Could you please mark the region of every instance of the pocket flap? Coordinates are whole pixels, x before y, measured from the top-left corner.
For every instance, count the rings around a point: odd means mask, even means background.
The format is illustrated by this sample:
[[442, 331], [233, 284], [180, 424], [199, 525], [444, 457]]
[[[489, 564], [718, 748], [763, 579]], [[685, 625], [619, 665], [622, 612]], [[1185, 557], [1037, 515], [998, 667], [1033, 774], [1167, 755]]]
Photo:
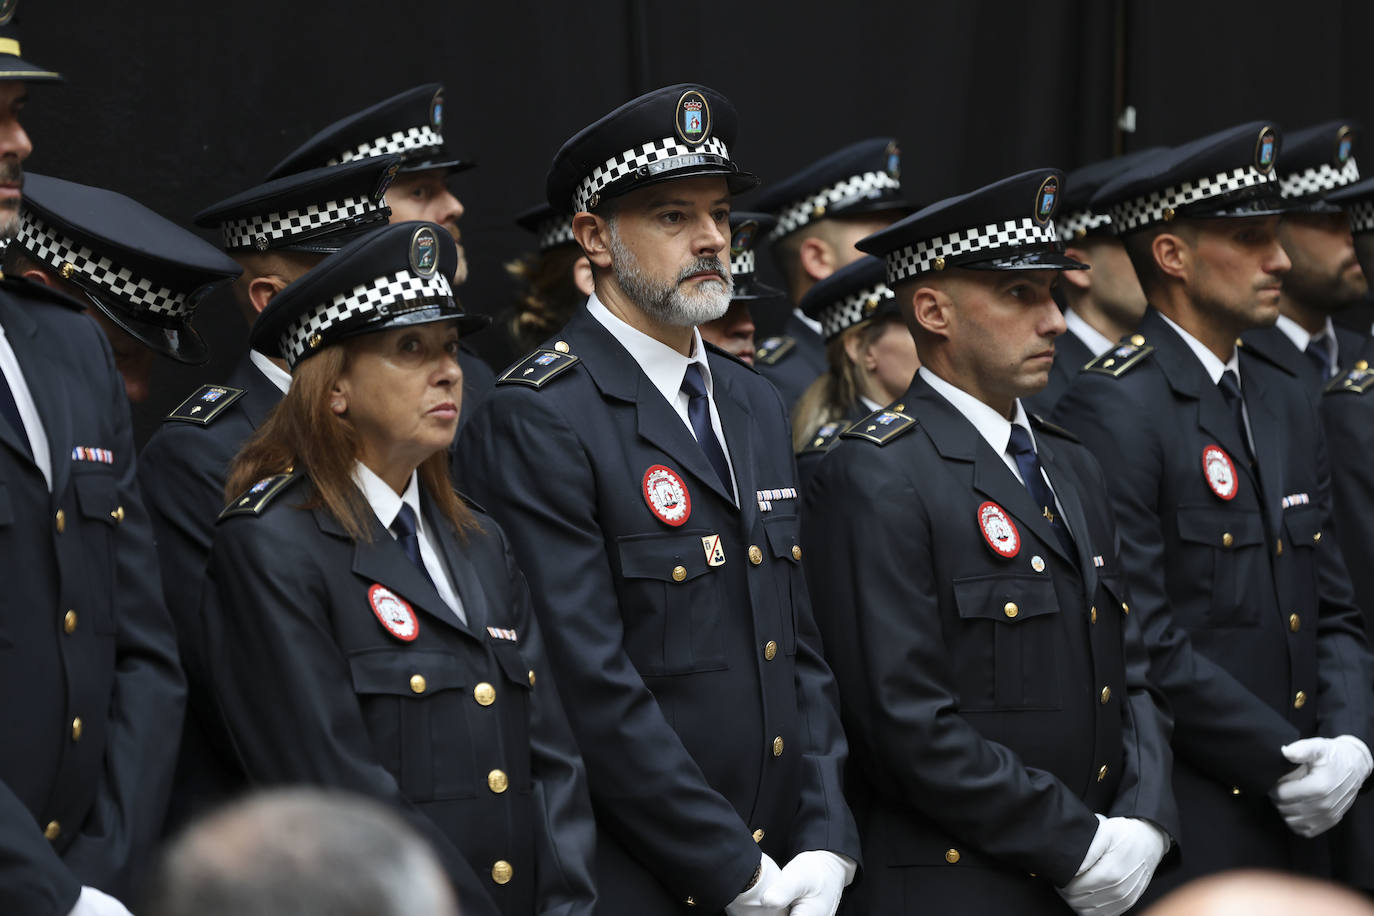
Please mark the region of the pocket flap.
[[1059, 612], [1057, 596], [1052, 581], [1048, 576], [1036, 574], [1006, 574], [1002, 575], [956, 578], [953, 582], [956, 603], [960, 618], [993, 620], [1014, 625], [1027, 619]]
[[348, 660], [354, 689], [359, 694], [384, 694], [404, 696], [416, 696], [436, 691], [463, 687], [468, 679], [462, 665], [456, 657], [441, 651], [421, 649], [411, 650], [388, 650], [366, 652], [350, 656]]
[[123, 513], [115, 513], [118, 506], [116, 482], [111, 475], [103, 473], [87, 473], [73, 476], [73, 482], [81, 515], [111, 525], [117, 524], [117, 516]]
[[1178, 533], [1182, 540], [1218, 547], [1232, 547], [1262, 544], [1265, 539], [1262, 519], [1258, 510], [1241, 510], [1204, 507], [1179, 507], [1177, 514]]
[[1284, 523], [1291, 544], [1296, 547], [1313, 547], [1319, 539], [1322, 531], [1320, 510], [1314, 506], [1302, 506], [1284, 510]]
[[709, 571], [701, 534], [654, 534], [618, 538], [618, 543], [622, 575], [630, 579], [651, 579], [669, 582], [681, 582], [695, 578]]
[[776, 517], [768, 517], [763, 520], [764, 527], [771, 551], [774, 557], [796, 563], [800, 560], [798, 521], [796, 516], [780, 516]]
[[496, 640], [489, 640], [488, 644], [505, 676], [513, 685], [527, 691], [531, 689], [530, 676], [531, 670], [516, 645], [506, 641]]

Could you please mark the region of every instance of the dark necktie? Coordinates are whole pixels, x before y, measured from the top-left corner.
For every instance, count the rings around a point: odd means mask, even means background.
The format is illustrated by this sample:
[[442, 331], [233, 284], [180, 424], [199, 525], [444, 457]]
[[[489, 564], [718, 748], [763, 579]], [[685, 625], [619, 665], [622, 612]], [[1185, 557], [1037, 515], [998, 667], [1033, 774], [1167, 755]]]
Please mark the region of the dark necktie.
[[0, 374], [0, 413], [16, 434], [26, 454], [31, 454], [31, 450], [26, 429], [7, 379], [2, 371]]
[[418, 568], [428, 581], [433, 582], [426, 567], [423, 562], [420, 551], [415, 513], [409, 505], [403, 503], [395, 519], [392, 524], [391, 529], [410, 561]]
[[699, 363], [692, 362], [687, 368], [680, 390], [689, 396], [688, 413], [690, 423], [698, 443], [717, 475], [726, 493], [733, 494], [732, 478], [723, 449], [712, 427], [707, 392]]
[[1311, 338], [1304, 352], [1319, 370], [1324, 382], [1333, 376], [1333, 361], [1331, 357], [1331, 349], [1332, 339], [1325, 332]]
[[1055, 498], [1043, 475], [1041, 466], [1027, 430], [1021, 426], [1013, 424], [1007, 450], [1012, 456], [1030, 495], [1041, 508], [1041, 514], [1050, 524], [1070, 558], [1077, 558], [1076, 549], [1066, 526], [1057, 513]]
[[1218, 383], [1218, 387], [1224, 399], [1231, 410], [1235, 424], [1249, 460], [1253, 463], [1254, 458], [1244, 417], [1244, 404], [1237, 376], [1233, 370], [1227, 369], [1223, 373]]

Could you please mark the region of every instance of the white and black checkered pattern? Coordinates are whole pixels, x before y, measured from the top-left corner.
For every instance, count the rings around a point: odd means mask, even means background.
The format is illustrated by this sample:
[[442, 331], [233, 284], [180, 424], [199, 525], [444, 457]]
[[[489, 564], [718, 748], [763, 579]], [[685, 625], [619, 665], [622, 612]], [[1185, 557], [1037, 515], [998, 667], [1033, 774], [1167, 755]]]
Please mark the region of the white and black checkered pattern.
[[728, 160], [729, 156], [726, 144], [718, 138], [710, 137], [702, 144], [696, 147], [687, 146], [674, 137], [668, 137], [660, 140], [646, 142], [637, 148], [620, 153], [595, 169], [575, 187], [571, 204], [574, 213], [590, 209], [590, 199], [618, 180], [640, 168], [665, 159], [704, 153], [716, 155]]
[[1339, 169], [1324, 163], [1320, 166], [1284, 176], [1280, 180], [1281, 195], [1285, 198], [1298, 198], [1329, 191], [1352, 184], [1360, 180], [1360, 174], [1355, 160], [1353, 156]]
[[870, 289], [860, 291], [821, 309], [818, 318], [822, 326], [822, 333], [827, 341], [844, 331], [871, 317], [870, 303], [878, 304], [881, 300], [895, 298], [895, 292], [885, 284], [880, 284]]
[[1054, 220], [1056, 231], [1060, 238], [1068, 240], [1079, 236], [1080, 229], [1084, 235], [1091, 230], [1110, 225], [1112, 221], [1110, 215], [1084, 210], [1078, 210]]
[[1351, 232], [1356, 233], [1362, 233], [1374, 231], [1374, 201], [1357, 201], [1342, 205], [1349, 215], [1351, 223]]
[[59, 272], [69, 263], [75, 272], [126, 306], [164, 317], [177, 318], [188, 317], [195, 309], [185, 296], [146, 278], [137, 277], [129, 270], [66, 237], [46, 224], [29, 209], [23, 207], [16, 242], [45, 265]]
[[872, 171], [853, 176], [826, 188], [812, 196], [792, 203], [778, 212], [776, 225], [768, 234], [768, 242], [774, 242], [807, 224], [814, 219], [823, 218], [824, 212], [817, 214], [817, 208], [823, 207], [826, 211], [839, 202], [859, 200], [875, 196], [879, 192], [890, 189], [900, 191], [900, 182], [885, 171]]
[[1177, 209], [1202, 200], [1277, 181], [1274, 172], [1262, 173], [1250, 165], [1153, 192], [1145, 197], [1120, 202], [1111, 206], [1111, 216], [1117, 234], [1163, 221], [1165, 209]]
[[312, 349], [309, 343], [313, 336], [330, 328], [372, 313], [387, 315], [405, 311], [391, 308], [395, 304], [421, 299], [452, 296], [449, 280], [439, 272], [428, 278], [420, 277], [404, 269], [391, 275], [380, 277], [369, 283], [358, 285], [348, 292], [334, 296], [331, 301], [306, 312], [291, 323], [281, 337], [279, 347], [289, 366], [294, 367], [301, 357]]
[[570, 216], [556, 216], [540, 223], [537, 230], [538, 247], [541, 252], [549, 250], [563, 244], [575, 242], [572, 225], [572, 220]]
[[1053, 221], [1042, 225], [1029, 217], [960, 231], [928, 240], [890, 252], [886, 257], [888, 284], [895, 284], [909, 277], [930, 271], [938, 258], [947, 259], [976, 252], [1056, 242], [1058, 238]]
[[730, 271], [733, 278], [747, 274], [752, 275], [756, 268], [756, 261], [755, 252], [751, 249], [747, 249], [731, 257], [730, 264]]
[[[307, 234], [313, 234], [334, 224], [341, 224], [372, 213], [378, 213], [385, 204], [368, 197], [353, 197], [317, 205], [313, 204], [305, 208], [228, 220], [221, 224], [223, 244], [226, 249], [233, 250], [258, 248], [262, 250], [272, 247], [274, 242], [286, 241]], [[260, 247], [257, 243], [259, 237], [265, 241]]]
[[443, 136], [428, 124], [396, 132], [365, 142], [354, 148], [343, 152], [328, 161], [325, 165], [334, 166], [355, 160], [387, 155], [401, 155], [406, 159], [415, 159], [418, 153], [436, 151], [443, 146]]

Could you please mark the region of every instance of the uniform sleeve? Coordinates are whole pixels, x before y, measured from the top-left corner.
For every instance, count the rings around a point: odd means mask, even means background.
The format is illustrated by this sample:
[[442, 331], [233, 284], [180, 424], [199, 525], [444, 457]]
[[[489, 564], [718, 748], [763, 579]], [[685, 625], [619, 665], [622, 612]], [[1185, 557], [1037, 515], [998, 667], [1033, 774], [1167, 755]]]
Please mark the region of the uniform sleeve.
[[62, 858], [82, 882], [117, 896], [128, 894], [130, 878], [144, 866], [159, 839], [174, 772], [187, 690], [178, 657], [174, 630], [162, 596], [158, 560], [149, 519], [138, 488], [128, 403], [103, 335], [91, 325], [106, 358], [105, 408], [113, 430], [112, 449], [117, 465], [119, 499], [125, 516], [115, 531], [115, 675], [108, 716], [108, 733], [99, 788], [90, 813]]
[[624, 630], [606, 544], [597, 521], [596, 482], [582, 444], [569, 425], [577, 420], [554, 409], [546, 393], [499, 386], [460, 438], [461, 473], [473, 495], [493, 513], [509, 535], [527, 576], [567, 711], [585, 761], [598, 820], [680, 900], [691, 895], [704, 913], [718, 911], [737, 896], [757, 867], [760, 854], [747, 827], [727, 800], [712, 788], [668, 721], [624, 649]]
[[1064, 886], [1078, 869], [1099, 826], [1093, 812], [1053, 774], [1026, 765], [1013, 750], [980, 734], [960, 713], [937, 596], [945, 585], [934, 565], [934, 540], [943, 521], [930, 518], [924, 498], [909, 479], [878, 459], [878, 449], [844, 442], [821, 463], [803, 513], [803, 543], [828, 654], [849, 716], [853, 743], [867, 748], [892, 794], [905, 800], [945, 830], [958, 835], [1008, 865], [1045, 876], [1057, 886]]
[[216, 530], [201, 607], [205, 657], [210, 660], [209, 676], [217, 707], [250, 780], [266, 785], [303, 783], [347, 790], [378, 799], [393, 806], [430, 840], [453, 882], [465, 914], [496, 915], [497, 909], [463, 855], [432, 821], [405, 799], [390, 772], [376, 758], [355, 692], [351, 672], [330, 631], [326, 589], [309, 545], [272, 526], [270, 519], [248, 517], [229, 520]]
[[1102, 466], [1113, 469], [1113, 481], [1109, 491], [1121, 540], [1121, 559], [1135, 603], [1132, 607], [1150, 657], [1150, 676], [1169, 698], [1175, 719], [1173, 746], [1176, 753], [1220, 781], [1262, 796], [1291, 767], [1278, 748], [1300, 737], [1296, 728], [1242, 685], [1230, 673], [1194, 649], [1188, 633], [1174, 622], [1164, 575], [1168, 565], [1159, 507], [1165, 444], [1151, 424], [1141, 421], [1153, 413], [1143, 405], [1128, 403], [1118, 392], [1084, 373], [1069, 389], [1056, 408], [1056, 420], [1079, 436]]
[[1366, 631], [1374, 620], [1374, 553], [1374, 463], [1368, 459], [1374, 452], [1374, 392], [1368, 395], [1340, 392], [1324, 396], [1321, 403], [1321, 413], [1328, 442], [1333, 504], [1344, 509], [1333, 518], [1337, 541], [1345, 558], [1354, 588], [1354, 598], [1365, 615]]

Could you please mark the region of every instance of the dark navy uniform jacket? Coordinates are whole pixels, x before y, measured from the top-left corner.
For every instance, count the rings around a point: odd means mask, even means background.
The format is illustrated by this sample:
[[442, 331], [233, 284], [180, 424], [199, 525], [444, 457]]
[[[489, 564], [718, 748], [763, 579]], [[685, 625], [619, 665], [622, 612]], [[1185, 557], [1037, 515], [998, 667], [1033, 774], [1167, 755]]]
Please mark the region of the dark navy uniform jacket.
[[117, 895], [126, 894], [156, 843], [171, 781], [185, 693], [172, 627], [161, 596], [152, 536], [137, 485], [128, 405], [107, 342], [94, 322], [60, 297], [16, 280], [0, 285], [0, 320], [41, 415], [51, 453], [53, 481], [51, 494], [19, 435], [0, 420], [0, 563], [6, 571], [0, 616], [0, 912], [22, 914], [66, 914], [84, 883]]
[[[814, 331], [792, 312], [784, 328], [783, 337], [764, 342], [756, 359], [757, 370], [775, 386], [789, 412], [813, 382], [827, 370], [825, 342], [821, 335]], [[777, 351], [781, 349], [776, 358], [768, 354], [769, 350]]]
[[[309, 783], [351, 790], [391, 803], [433, 842], [454, 883], [464, 914], [590, 914], [594, 900], [591, 879], [594, 833], [586, 780], [529, 603], [528, 590], [498, 526], [479, 512], [480, 529], [461, 539], [437, 514], [425, 509], [426, 526], [436, 534], [468, 620], [464, 626], [374, 516], [370, 542], [353, 542], [327, 511], [299, 509], [313, 493], [304, 479], [278, 494], [259, 514], [227, 515], [216, 528], [202, 610], [211, 689], [246, 774], [257, 784]], [[371, 594], [379, 585], [407, 602], [419, 629], [410, 642], [392, 635], [374, 612]]]
[[[822, 635], [838, 683], [852, 752], [850, 783], [864, 840], [865, 877], [850, 893], [850, 913], [1069, 913], [1055, 889], [1074, 877], [1098, 828], [1095, 813], [1147, 819], [1177, 837], [1177, 816], [1169, 783], [1168, 716], [1146, 683], [1147, 661], [1135, 622], [1101, 471], [1086, 449], [1062, 431], [1032, 419], [1037, 449], [1075, 539], [1076, 553], [1070, 557], [1026, 489], [967, 419], [919, 375], [902, 400], [905, 412], [880, 411], [855, 424], [821, 463], [807, 496], [802, 537]], [[985, 539], [979, 518], [987, 504], [999, 506], [1018, 533], [1015, 552], [999, 553]]]
[[1048, 383], [1044, 389], [1036, 394], [1022, 400], [1025, 410], [1043, 417], [1049, 417], [1056, 403], [1082, 369], [1095, 356], [1075, 333], [1067, 331], [1054, 340], [1055, 352]]
[[[841, 785], [846, 751], [829, 670], [822, 659], [800, 561], [795, 473], [785, 412], [776, 392], [751, 369], [712, 348], [709, 358], [715, 397], [741, 500], [736, 509], [691, 433], [623, 346], [592, 316], [581, 310], [563, 330], [559, 344], [510, 368], [458, 441], [467, 483], [509, 532], [530, 583], [570, 717], [585, 758], [598, 820], [598, 890], [606, 913], [678, 914], [690, 897], [698, 913], [718, 913], [743, 890], [757, 866], [760, 847], [782, 865], [799, 850], [822, 849], [858, 858], [857, 836]], [[675, 527], [655, 516], [644, 496], [646, 473], [658, 465], [670, 470], [685, 488], [691, 511]], [[537, 388], [515, 382], [532, 369], [563, 369]]]
[[[1371, 663], [1346, 571], [1330, 531], [1329, 478], [1324, 439], [1309, 397], [1294, 375], [1245, 346], [1239, 348], [1240, 377], [1259, 467], [1257, 475], [1246, 458], [1245, 444], [1225, 400], [1185, 341], [1151, 307], [1138, 330], [1146, 342], [1133, 356], [1102, 355], [1093, 366], [1117, 359], [1109, 371], [1084, 370], [1060, 402], [1055, 417], [1082, 438], [1112, 475], [1109, 489], [1122, 539], [1122, 557], [1151, 657], [1152, 677], [1168, 695], [1174, 714], [1175, 790], [1183, 816], [1182, 869], [1155, 877], [1161, 889], [1192, 876], [1230, 867], [1323, 868], [1327, 838], [1304, 842], [1288, 831], [1266, 794], [1278, 778], [1293, 769], [1279, 747], [1302, 737], [1348, 734], [1370, 740]], [[1234, 469], [1234, 487], [1212, 488], [1203, 457], [1220, 449]]]
[[[1323, 376], [1312, 360], [1303, 353], [1283, 331], [1276, 326], [1247, 331], [1242, 337], [1244, 343], [1261, 352], [1296, 376], [1315, 399], [1332, 379]], [[1337, 363], [1341, 370], [1351, 368], [1369, 337], [1339, 325], [1334, 325], [1337, 347]]]
[[868, 415], [870, 409], [861, 401], [855, 401], [846, 412], [844, 417], [836, 421], [823, 424], [812, 438], [796, 454], [797, 473], [799, 482], [799, 489], [803, 497], [823, 457], [839, 440], [840, 435], [854, 422]]

